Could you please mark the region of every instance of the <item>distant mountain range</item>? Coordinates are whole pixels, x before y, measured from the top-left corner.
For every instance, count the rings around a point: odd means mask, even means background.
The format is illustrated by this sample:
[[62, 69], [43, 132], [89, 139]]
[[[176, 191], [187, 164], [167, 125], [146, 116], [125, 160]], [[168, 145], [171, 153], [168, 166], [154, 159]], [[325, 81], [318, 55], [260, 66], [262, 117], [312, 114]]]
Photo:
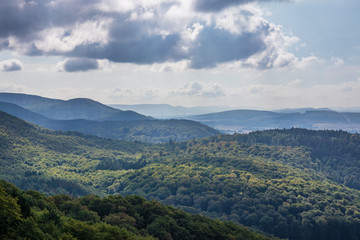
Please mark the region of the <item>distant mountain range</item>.
[[330, 129], [334, 130], [339, 129], [345, 130], [351, 132], [360, 132], [360, 113], [342, 113], [326, 109], [289, 109], [275, 112], [271, 111], [243, 110], [234, 110], [200, 115], [190, 116], [187, 119], [198, 121], [220, 130], [231, 132], [248, 132], [258, 130], [291, 128], [324, 129]]
[[279, 129], [297, 127], [311, 129], [330, 129], [334, 130], [339, 129], [345, 130], [351, 132], [360, 132], [360, 112], [341, 112], [335, 111], [329, 108], [289, 108], [270, 111], [263, 110], [243, 109], [231, 109], [231, 107], [224, 106], [191, 107], [173, 106], [166, 104], [149, 104], [127, 105], [113, 104], [112, 107], [121, 109], [132, 110], [150, 116], [167, 119], [185, 119], [197, 121], [224, 132], [230, 133], [237, 132], [249, 132], [257, 130], [275, 129]]
[[[210, 136], [220, 133], [212, 128], [228, 133], [241, 132], [245, 133], [258, 130], [291, 128], [322, 129], [343, 130], [351, 132], [360, 132], [360, 113], [352, 112], [339, 112], [326, 108], [307, 108], [285, 109], [271, 111], [259, 110], [248, 110], [244, 109], [223, 111], [226, 107], [215, 106], [211, 107], [191, 107], [173, 106], [166, 104], [112, 105], [108, 106], [90, 99], [80, 98], [66, 100], [51, 99], [32, 95], [8, 93], [0, 93], [0, 110], [9, 113], [25, 120], [54, 130], [73, 131], [78, 131], [88, 134], [93, 134], [98, 136], [116, 139], [150, 141], [162, 142], [172, 140], [183, 140]], [[158, 120], [153, 117], [164, 119], [180, 119], [178, 120]]]
[[204, 114], [218, 112], [232, 109], [231, 107], [221, 106], [204, 106], [192, 107], [174, 106], [167, 104], [138, 104], [134, 105], [114, 104], [110, 104], [109, 106], [119, 109], [124, 110], [130, 110], [135, 111], [141, 114], [158, 118], [164, 119], [164, 118], [168, 119], [173, 118], [183, 118], [192, 115]]
[[168, 142], [171, 140], [179, 141], [216, 135], [218, 131], [206, 125], [190, 120], [159, 120], [136, 113], [132, 111], [123, 111], [109, 107], [98, 102], [88, 99], [72, 99], [67, 101], [45, 98], [37, 96], [21, 94], [0, 93], [0, 106], [0, 110], [32, 123], [54, 130], [69, 131], [77, 131], [82, 133], [89, 134], [112, 139], [151, 142]]

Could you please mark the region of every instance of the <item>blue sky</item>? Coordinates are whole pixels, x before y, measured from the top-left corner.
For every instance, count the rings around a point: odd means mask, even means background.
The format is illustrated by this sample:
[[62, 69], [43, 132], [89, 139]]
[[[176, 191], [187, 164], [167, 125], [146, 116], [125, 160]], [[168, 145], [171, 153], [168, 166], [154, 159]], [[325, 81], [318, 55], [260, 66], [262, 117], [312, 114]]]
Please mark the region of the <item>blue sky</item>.
[[6, 0], [0, 2], [0, 92], [19, 92], [63, 99], [85, 97], [111, 104], [163, 103], [187, 106], [212, 105], [262, 109], [271, 109], [305, 107], [330, 107], [338, 109], [352, 109], [360, 106], [360, 32], [358, 25], [360, 5], [359, 1], [317, 0], [264, 0], [258, 1], [246, 0], [212, 1], [198, 0], [126, 0], [122, 1], [108, 0], [32, 0]]
[[360, 32], [356, 27], [359, 20], [358, 13], [360, 9], [360, 5], [359, 1], [353, 0], [341, 1], [337, 0], [327, 1], [321, 0], [315, 1], [304, 0], [294, 3], [290, 3], [286, 4], [275, 2], [264, 4], [263, 7], [267, 8], [272, 14], [266, 18], [270, 21], [282, 25], [285, 31], [292, 32], [301, 39], [301, 41], [307, 44], [305, 49], [299, 53], [303, 55], [312, 53], [321, 56], [330, 58], [335, 55], [343, 58], [352, 63], [359, 63], [360, 58], [356, 48], [359, 47]]

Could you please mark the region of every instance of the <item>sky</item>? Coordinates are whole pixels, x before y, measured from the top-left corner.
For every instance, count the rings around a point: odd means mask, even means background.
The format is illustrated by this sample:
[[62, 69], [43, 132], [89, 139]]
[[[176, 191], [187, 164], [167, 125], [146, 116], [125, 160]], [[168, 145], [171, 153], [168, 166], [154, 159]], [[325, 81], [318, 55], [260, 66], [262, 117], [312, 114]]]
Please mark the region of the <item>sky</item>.
[[235, 108], [270, 109], [313, 107], [328, 107], [341, 110], [360, 108], [360, 14], [360, 0], [257, 0], [87, 0], [1, 0], [0, 5], [0, 92], [11, 92], [33, 94], [51, 98], [66, 99], [85, 97], [107, 104], [166, 104], [188, 106], [230, 106]]

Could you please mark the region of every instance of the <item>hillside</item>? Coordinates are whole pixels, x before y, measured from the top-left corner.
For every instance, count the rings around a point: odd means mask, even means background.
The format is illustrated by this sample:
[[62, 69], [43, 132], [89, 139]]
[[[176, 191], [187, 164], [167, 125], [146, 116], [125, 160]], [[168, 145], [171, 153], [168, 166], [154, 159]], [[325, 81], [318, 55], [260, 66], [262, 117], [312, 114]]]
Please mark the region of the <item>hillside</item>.
[[105, 105], [90, 99], [82, 98], [71, 99], [66, 101], [64, 100], [50, 99], [32, 95], [9, 93], [0, 93], [0, 101], [5, 102], [12, 103], [44, 116], [51, 119], [62, 120], [66, 120], [81, 119], [99, 121], [123, 121], [146, 120], [153, 119], [151, 118], [132, 111], [122, 111]]
[[[320, 172], [330, 179], [346, 186], [360, 190], [360, 134], [352, 134], [342, 131], [317, 131], [301, 129], [289, 129], [287, 130], [280, 130], [258, 131], [250, 133], [246, 135], [242, 134], [236, 134], [230, 137], [229, 136], [219, 137], [226, 139], [228, 138], [242, 144], [259, 145], [260, 150], [252, 152], [253, 155], [260, 155], [272, 159], [272, 161], [293, 166], [300, 169], [311, 169], [315, 171]], [[289, 148], [303, 149], [306, 153], [300, 162], [300, 158], [288, 158], [285, 156], [276, 155], [281, 152], [283, 148]]]
[[352, 132], [360, 132], [360, 113], [342, 113], [326, 109], [306, 109], [303, 111], [286, 110], [275, 112], [269, 111], [247, 110], [234, 110], [222, 112], [190, 116], [185, 118], [201, 122], [215, 128], [226, 131], [235, 132], [246, 132], [258, 130], [277, 129], [290, 128], [294, 127], [299, 128], [304, 128], [316, 130], [330, 129], [337, 130], [341, 129]]
[[48, 127], [48, 125], [52, 120], [43, 116], [42, 115], [29, 110], [12, 103], [4, 102], [0, 102], [0, 111], [5, 112], [29, 122], [40, 125], [46, 127]]
[[[283, 238], [307, 240], [356, 239], [360, 238], [360, 191], [356, 189], [356, 184], [344, 186], [345, 173], [351, 173], [352, 179], [357, 180], [360, 141], [359, 135], [338, 131], [313, 131], [298, 129], [257, 132], [251, 134], [225, 135], [177, 143], [171, 142], [167, 144], [149, 145], [137, 142], [127, 142], [113, 141], [94, 137], [54, 132], [39, 128], [6, 114], [2, 114], [0, 120], [0, 177], [15, 184], [22, 189], [36, 189], [49, 194], [68, 193], [76, 196], [92, 193], [103, 195], [119, 194], [124, 196], [136, 194], [149, 199], [154, 199], [191, 213], [201, 214], [250, 226], [264, 232]], [[333, 177], [344, 176], [344, 180]]]
[[47, 118], [39, 114], [26, 109], [11, 103], [0, 102], [0, 110], [13, 115], [27, 121], [53, 130], [66, 131], [75, 131], [87, 134], [95, 135], [101, 137], [120, 140], [151, 142], [169, 142], [170, 140], [181, 141], [190, 139], [207, 137], [219, 134], [218, 131], [206, 125], [190, 120], [148, 120], [126, 121], [105, 121], [77, 120], [55, 120]]
[[96, 121], [78, 120], [58, 121], [60, 120], [49, 123], [46, 127], [56, 130], [76, 131], [101, 137], [120, 140], [135, 141], [150, 142], [154, 143], [174, 141], [182, 141], [191, 139], [208, 137], [220, 134], [218, 131], [204, 124], [189, 120], [150, 120], [128, 121], [104, 121], [100, 122]]
[[197, 215], [191, 215], [175, 208], [162, 205], [155, 201], [149, 201], [137, 196], [126, 197], [114, 196], [101, 199], [95, 196], [88, 196], [76, 199], [66, 195], [59, 195], [47, 197], [35, 191], [21, 191], [14, 186], [4, 181], [0, 181], [0, 239], [32, 239], [36, 240], [61, 239], [84, 239], [88, 240], [119, 239], [133, 239], [144, 240], [167, 239], [181, 240], [186, 239], [230, 239], [262, 240], [270, 239], [250, 231], [244, 227], [227, 222], [212, 220], [206, 217]]

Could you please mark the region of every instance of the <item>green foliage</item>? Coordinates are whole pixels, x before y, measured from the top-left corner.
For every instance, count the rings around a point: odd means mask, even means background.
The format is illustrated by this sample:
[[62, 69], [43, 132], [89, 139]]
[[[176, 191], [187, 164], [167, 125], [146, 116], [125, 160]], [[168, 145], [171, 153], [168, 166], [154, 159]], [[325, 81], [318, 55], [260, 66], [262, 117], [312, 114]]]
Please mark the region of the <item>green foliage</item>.
[[[23, 192], [4, 181], [0, 181], [0, 221], [1, 226], [0, 239], [80, 239], [95, 240], [136, 239], [141, 240], [164, 239], [232, 239], [264, 240], [268, 238], [250, 231], [244, 227], [225, 222], [217, 221], [201, 216], [194, 216], [173, 208], [165, 206], [155, 201], [148, 201], [136, 196], [123, 197], [119, 196], [110, 196], [106, 198], [100, 198], [96, 196], [86, 196], [78, 199], [65, 195], [58, 195], [47, 197], [34, 191]], [[20, 210], [23, 204], [30, 207], [32, 213], [28, 216], [24, 216]], [[27, 194], [26, 201], [17, 202]]]
[[18, 223], [22, 220], [21, 218], [20, 207], [17, 203], [17, 199], [14, 198], [8, 194], [5, 190], [3, 186], [0, 186], [0, 236], [4, 236], [14, 231], [14, 229]]
[[[332, 180], [352, 188], [360, 190], [360, 134], [352, 134], [342, 131], [316, 131], [301, 129], [291, 129], [287, 130], [272, 130], [261, 132], [254, 132], [247, 135], [235, 135], [230, 138], [243, 144], [256, 144], [256, 146], [268, 148], [268, 157], [275, 161], [294, 166], [301, 169], [306, 168], [321, 172], [328, 178]], [[264, 151], [260, 151], [253, 154], [264, 156]], [[266, 146], [258, 146], [260, 144], [264, 145]], [[301, 157], [301, 161], [297, 160]], [[288, 149], [291, 147], [290, 152]]]
[[[103, 196], [115, 194], [126, 196], [135, 194], [149, 199], [153, 199], [189, 212], [242, 224], [282, 238], [299, 239], [360, 239], [360, 194], [357, 183], [359, 178], [360, 138], [358, 134], [351, 134], [340, 131], [311, 131], [299, 129], [263, 131], [247, 134], [225, 135], [180, 142], [171, 141], [167, 144], [152, 145], [136, 142], [112, 141], [74, 133], [68, 134], [48, 131], [8, 117], [4, 115], [0, 120], [0, 177], [10, 181], [23, 189], [33, 188], [48, 194], [67, 193], [73, 196], [80, 196], [91, 193]], [[169, 230], [177, 229], [172, 220], [165, 217], [175, 211], [170, 208], [159, 208], [156, 204], [144, 203], [145, 199], [127, 196], [126, 200], [110, 196], [104, 199], [90, 195], [76, 200], [60, 195], [53, 199], [58, 209], [74, 221], [86, 221], [93, 224], [101, 222], [113, 225], [118, 225], [131, 232], [143, 229], [157, 237], [166, 239], [177, 235]], [[221, 236], [225, 236], [215, 228], [200, 225], [192, 231], [199, 231], [199, 235], [215, 232]], [[20, 203], [33, 196], [27, 191], [27, 195], [19, 198], [20, 208], [29, 216], [30, 206]], [[143, 204], [150, 208], [161, 218], [149, 218], [149, 213], [143, 209]], [[36, 205], [42, 212], [47, 206], [38, 195]], [[136, 214], [118, 210], [114, 201], [126, 209], [133, 207]], [[184, 237], [189, 233], [183, 231]], [[188, 226], [183, 228], [190, 231]]]

